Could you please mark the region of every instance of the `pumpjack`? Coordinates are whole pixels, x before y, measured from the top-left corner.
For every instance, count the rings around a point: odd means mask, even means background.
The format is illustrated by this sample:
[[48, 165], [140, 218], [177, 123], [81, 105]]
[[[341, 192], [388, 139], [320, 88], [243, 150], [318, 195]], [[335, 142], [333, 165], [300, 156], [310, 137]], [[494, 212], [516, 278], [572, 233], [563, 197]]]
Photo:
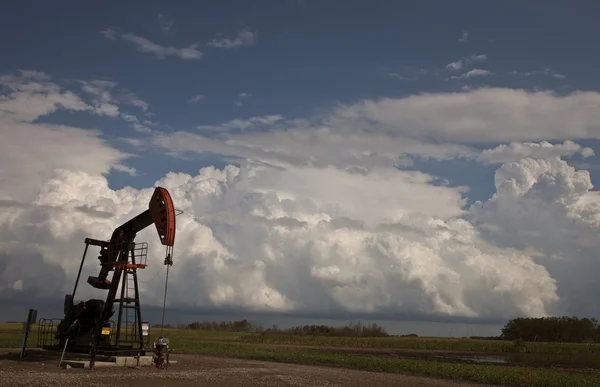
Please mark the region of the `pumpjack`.
[[[42, 345], [42, 348], [63, 350], [76, 353], [139, 355], [144, 355], [147, 350], [142, 328], [142, 319], [138, 283], [137, 270], [146, 268], [147, 243], [134, 243], [137, 233], [154, 224], [162, 245], [166, 246], [165, 265], [173, 266], [172, 255], [176, 232], [175, 210], [171, 196], [166, 188], [156, 187], [146, 210], [115, 229], [109, 241], [85, 238], [85, 248], [72, 294], [66, 294], [64, 302], [64, 317], [56, 327], [54, 334], [54, 343], [50, 345]], [[108, 291], [105, 299], [93, 299], [75, 304], [74, 299], [89, 246], [100, 247], [99, 259], [101, 268], [98, 276], [89, 276], [86, 282], [94, 288]], [[117, 306], [117, 322], [111, 321]], [[120, 295], [116, 295], [121, 284]], [[111, 271], [112, 278], [108, 279]]]

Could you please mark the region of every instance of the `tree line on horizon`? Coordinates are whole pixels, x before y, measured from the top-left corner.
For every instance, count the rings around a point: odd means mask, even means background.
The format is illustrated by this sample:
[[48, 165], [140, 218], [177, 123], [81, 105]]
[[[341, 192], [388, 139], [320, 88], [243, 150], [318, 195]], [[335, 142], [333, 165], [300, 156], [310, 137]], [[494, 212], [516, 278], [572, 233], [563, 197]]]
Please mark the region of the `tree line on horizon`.
[[[261, 324], [252, 322], [248, 320], [244, 320], [215, 322], [216, 321], [200, 321], [188, 324], [180, 324], [177, 328], [211, 331], [246, 332], [279, 334], [326, 336], [355, 337], [386, 337], [390, 336], [384, 327], [374, 323], [368, 324], [364, 324], [361, 322], [352, 322], [343, 326], [315, 325], [299, 325], [288, 328], [281, 328], [275, 324], [270, 327], [266, 328]], [[165, 324], [165, 328], [175, 328], [175, 327], [169, 324]], [[159, 328], [160, 324], [153, 327]]]
[[581, 318], [564, 316], [562, 317], [524, 318], [516, 318], [509, 321], [503, 328], [500, 338], [504, 340], [519, 340], [533, 342], [545, 342], [596, 343], [600, 342], [600, 324], [595, 318]]
[[[488, 337], [470, 336], [473, 339], [542, 342], [600, 343], [600, 324], [595, 318], [582, 318], [564, 316], [560, 317], [524, 318], [510, 319], [502, 329], [500, 335]], [[315, 325], [299, 325], [288, 328], [280, 328], [277, 324], [267, 328], [260, 324], [244, 319], [235, 321], [200, 321], [188, 324], [181, 324], [175, 327], [169, 324], [165, 324], [165, 328], [177, 328], [212, 331], [249, 332], [271, 334], [280, 334], [326, 336], [355, 337], [419, 337], [414, 333], [402, 335], [390, 335], [383, 326], [374, 323], [365, 325], [361, 322], [352, 322], [343, 326]]]

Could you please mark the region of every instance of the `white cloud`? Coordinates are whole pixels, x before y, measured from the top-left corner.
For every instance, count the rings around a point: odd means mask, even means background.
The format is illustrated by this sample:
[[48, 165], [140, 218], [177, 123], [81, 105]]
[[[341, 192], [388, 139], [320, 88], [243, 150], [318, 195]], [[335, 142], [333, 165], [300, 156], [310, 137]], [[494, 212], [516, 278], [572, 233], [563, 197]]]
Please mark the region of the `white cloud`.
[[[239, 310], [314, 312], [346, 311], [484, 317], [538, 316], [553, 313], [600, 312], [595, 304], [597, 261], [600, 200], [586, 171], [577, 171], [558, 157], [594, 155], [592, 150], [569, 141], [554, 145], [545, 142], [517, 144], [524, 138], [598, 138], [600, 95], [589, 92], [558, 96], [551, 93], [503, 89], [482, 89], [461, 93], [422, 94], [405, 98], [370, 100], [339, 107], [323, 115], [308, 120], [289, 120], [275, 114], [228, 121], [214, 128], [220, 131], [213, 139], [186, 132], [160, 133], [151, 137], [155, 144], [171, 152], [213, 152], [239, 158], [240, 167], [204, 168], [194, 176], [170, 172], [156, 183], [169, 188], [177, 208], [185, 211], [178, 219], [175, 265], [170, 272], [169, 305], [183, 307], [221, 307]], [[72, 288], [85, 237], [107, 238], [116, 226], [143, 211], [153, 188], [111, 190], [105, 176], [110, 170], [133, 174], [137, 172], [123, 163], [129, 156], [107, 145], [95, 131], [40, 123], [36, 119], [60, 109], [96, 113], [94, 107], [50, 81], [44, 73], [24, 72], [17, 76], [2, 76], [0, 80], [7, 91], [0, 99], [0, 135], [11, 140], [0, 145], [0, 199], [0, 298], [50, 296], [59, 299]], [[395, 169], [402, 154], [442, 158], [465, 156], [500, 166], [495, 174], [496, 194], [466, 209], [467, 189], [440, 184], [432, 175]], [[138, 241], [149, 241], [149, 267], [140, 279], [149, 280], [162, 266], [163, 249], [151, 227], [138, 234]], [[162, 305], [162, 288], [152, 282], [142, 282], [143, 305]], [[480, 152], [466, 145], [472, 141], [510, 141], [514, 143]], [[84, 275], [93, 275], [99, 270], [97, 259], [88, 259]], [[100, 100], [106, 96], [97, 81], [87, 93]], [[98, 294], [84, 283], [78, 297], [85, 299]], [[122, 111], [119, 116], [129, 123], [140, 123], [136, 116]], [[130, 141], [148, 145], [138, 137]]]
[[99, 32], [104, 35], [105, 38], [111, 40], [115, 40], [117, 35], [117, 32], [113, 29], [108, 28], [108, 29], [100, 31]]
[[268, 115], [264, 116], [257, 116], [251, 117], [247, 119], [234, 119], [226, 122], [219, 125], [205, 125], [197, 126], [198, 129], [228, 132], [238, 130], [244, 130], [255, 127], [263, 127], [265, 126], [270, 127], [274, 124], [284, 119], [282, 115]]
[[[170, 274], [170, 305], [182, 307], [223, 307], [244, 310], [303, 312], [345, 310], [349, 311], [491, 317], [519, 315], [544, 315], [555, 300], [556, 285], [542, 266], [535, 264], [528, 255], [515, 250], [499, 249], [483, 240], [471, 224], [454, 216], [463, 212], [460, 192], [454, 188], [432, 186], [426, 174], [383, 169], [364, 174], [345, 172], [337, 169], [289, 168], [281, 169], [250, 163], [238, 168], [230, 166], [223, 170], [204, 169], [196, 176], [171, 173], [156, 183], [169, 188], [177, 207], [185, 212], [179, 216], [175, 264]], [[34, 252], [15, 260], [9, 260], [0, 274], [0, 286], [10, 296], [56, 294], [68, 291], [77, 268], [78, 254], [84, 237], [109, 235], [115, 226], [144, 210], [151, 188], [140, 191], [131, 188], [115, 191], [108, 189], [105, 178], [76, 172], [59, 171], [43, 186], [32, 208], [9, 208], [11, 242], [2, 239], [3, 255], [15, 256], [10, 243], [19, 242], [23, 251]], [[149, 241], [151, 267], [140, 279], [147, 280], [161, 264], [162, 247], [150, 227], [139, 234], [138, 241]], [[20, 265], [31, 264], [34, 258], [45, 262], [48, 282], [35, 282], [35, 276], [19, 269]], [[160, 305], [162, 294], [161, 288], [145, 282], [141, 286], [145, 305]], [[41, 217], [39, 230], [47, 230], [46, 234], [33, 236], [27, 226], [27, 218]], [[89, 273], [98, 270], [97, 262], [90, 259], [84, 270]], [[83, 284], [78, 297], [92, 296], [93, 290]], [[6, 291], [19, 281], [22, 290]], [[6, 214], [0, 221], [0, 228], [7, 225]], [[107, 213], [111, 217], [94, 215]]]
[[116, 86], [116, 82], [101, 80], [94, 80], [90, 81], [80, 81], [83, 91], [96, 97], [93, 101], [95, 105], [95, 108], [99, 113], [113, 117], [119, 116], [119, 110], [118, 103], [111, 94], [110, 89], [112, 89]]
[[455, 80], [463, 79], [467, 79], [475, 77], [488, 76], [493, 75], [494, 73], [487, 70], [481, 69], [473, 69], [457, 76], [451, 76], [450, 79], [457, 79]]
[[423, 93], [402, 98], [383, 98], [376, 100], [366, 100], [353, 104], [338, 107], [327, 119], [330, 126], [335, 126], [339, 134], [366, 131], [384, 133], [399, 136], [405, 136], [426, 141], [430, 138], [435, 138], [437, 143], [450, 142], [466, 143], [559, 140], [575, 138], [600, 138], [600, 93], [578, 91], [565, 95], [558, 95], [550, 91], [542, 91], [532, 92], [524, 90], [504, 88], [480, 88], [458, 93]]
[[241, 98], [248, 98], [252, 96], [250, 95], [252, 94], [243, 92], [238, 95]]
[[511, 74], [519, 76], [528, 77], [537, 75], [541, 75], [550, 77], [558, 79], [566, 79], [566, 76], [562, 74], [556, 72], [548, 68], [543, 69], [545, 70], [537, 71], [530, 71], [526, 72], [518, 71], [512, 71]]
[[[410, 160], [402, 157], [404, 155], [416, 155], [441, 159], [473, 154], [475, 150], [465, 146], [449, 144], [430, 144], [408, 138], [391, 136], [384, 134], [337, 133], [328, 127], [286, 129], [283, 121], [277, 130], [259, 131], [248, 133], [234, 133], [241, 131], [223, 127], [201, 127], [201, 129], [220, 130], [220, 138], [211, 138], [196, 134], [182, 131], [158, 135], [153, 138], [154, 146], [168, 150], [173, 155], [184, 155], [188, 153], [218, 153], [234, 158], [255, 158], [274, 165], [298, 165], [316, 167], [336, 166], [342, 168], [367, 170], [379, 166], [396, 166], [410, 164]], [[228, 134], [227, 129], [233, 132]]]
[[[352, 167], [366, 168], [410, 164], [406, 156], [417, 156], [442, 160], [455, 157], [475, 157], [479, 152], [471, 146], [476, 143], [563, 140], [571, 138], [600, 138], [600, 93], [580, 92], [559, 96], [552, 93], [498, 88], [480, 88], [459, 93], [426, 93], [400, 98], [384, 98], [377, 100], [366, 100], [350, 105], [342, 105], [311, 120], [292, 120], [280, 118], [273, 122], [263, 122], [260, 131], [246, 131], [250, 127], [244, 118], [221, 125], [213, 126], [203, 125], [198, 128], [219, 131], [219, 138], [208, 138], [195, 133], [179, 132], [161, 134], [154, 138], [154, 144], [175, 154], [217, 152], [235, 158], [256, 158], [276, 164], [280, 163], [298, 165]], [[483, 162], [494, 155], [490, 151], [488, 156], [479, 158]]]
[[487, 55], [481, 54], [474, 54], [468, 57], [464, 57], [454, 62], [452, 62], [446, 65], [446, 69], [453, 71], [457, 71], [462, 69], [472, 63], [479, 62], [483, 62], [487, 60]]
[[492, 149], [487, 149], [481, 152], [477, 157], [478, 161], [488, 164], [502, 164], [527, 158], [545, 159], [554, 158], [569, 157], [579, 153], [583, 158], [594, 156], [594, 150], [588, 147], [584, 147], [569, 140], [559, 144], [553, 145], [546, 141], [538, 143], [518, 143], [502, 144]]
[[465, 42], [467, 41], [469, 36], [469, 32], [465, 30], [462, 34], [460, 38], [459, 37], [458, 42]]
[[219, 36], [208, 42], [207, 45], [212, 47], [229, 49], [244, 46], [248, 46], [253, 45], [257, 42], [258, 34], [247, 29], [245, 29], [237, 33], [236, 38], [228, 38]]
[[203, 99], [205, 99], [205, 96], [203, 95], [196, 95], [188, 99], [188, 103], [196, 103]]
[[403, 80], [412, 79], [410, 78], [404, 77], [402, 76], [397, 73], [388, 73], [388, 75], [390, 78], [394, 78], [399, 80]]
[[79, 81], [82, 86], [83, 91], [95, 97], [93, 100], [94, 106], [94, 111], [98, 114], [113, 117], [119, 117], [128, 123], [135, 131], [145, 133], [152, 133], [152, 130], [145, 125], [143, 125], [135, 115], [121, 111], [118, 105], [122, 103], [137, 107], [148, 114], [149, 104], [138, 97], [133, 93], [129, 91], [121, 92], [116, 98], [112, 92], [117, 86], [117, 82], [102, 80], [93, 80], [89, 81]]
[[161, 29], [162, 30], [166, 32], [170, 31], [174, 24], [174, 19], [166, 17], [166, 16], [162, 14], [158, 14], [157, 19], [158, 22]]
[[504, 164], [495, 174], [496, 195], [486, 202], [474, 204], [472, 211], [472, 222], [481, 228], [487, 230], [486, 237], [500, 247], [510, 246], [538, 252], [536, 261], [544, 265], [560, 285], [559, 290], [560, 301], [555, 307], [554, 313], [598, 316], [600, 309], [592, 297], [600, 290], [595, 274], [600, 268], [596, 255], [600, 247], [597, 237], [600, 225], [600, 196], [593, 191], [589, 173], [583, 170], [577, 170], [557, 157], [544, 159], [532, 157]]
[[[0, 147], [0, 165], [4, 166], [0, 171], [0, 180], [3, 186], [0, 197], [7, 200], [27, 200], [34, 197], [42, 184], [46, 181], [56, 168], [69, 168], [75, 165], [81, 170], [93, 174], [107, 174], [111, 169], [122, 168], [122, 162], [128, 155], [110, 147], [101, 139], [97, 131], [81, 129], [65, 125], [55, 125], [36, 122], [38, 119], [60, 110], [87, 112], [114, 117], [114, 112], [110, 109], [89, 105], [71, 91], [65, 91], [45, 74], [31, 71], [23, 71], [18, 75], [0, 75], [0, 84], [9, 90], [0, 97], [0, 134], [5, 140]], [[102, 83], [98, 81], [84, 83], [84, 88], [101, 100], [108, 98], [103, 92]]]
[[157, 58], [162, 59], [166, 58], [168, 56], [175, 56], [181, 59], [190, 60], [202, 59], [203, 53], [198, 50], [198, 45], [194, 44], [184, 47], [164, 46], [153, 42], [148, 39], [130, 33], [120, 34], [121, 39], [129, 42], [135, 44], [140, 52], [154, 54]]
[[121, 101], [127, 104], [137, 107], [146, 113], [149, 109], [149, 104], [141, 99], [134, 93], [130, 92], [125, 92], [127, 93], [123, 93], [120, 97]]
[[33, 71], [21, 71], [19, 75], [8, 74], [0, 76], [0, 85], [5, 87], [8, 92], [0, 100], [0, 117], [3, 121], [20, 122], [30, 122], [41, 116], [47, 115], [61, 108], [76, 111], [87, 111], [94, 110], [92, 106], [87, 105], [82, 99], [70, 91], [64, 90], [58, 85], [48, 81], [49, 77], [45, 74]]

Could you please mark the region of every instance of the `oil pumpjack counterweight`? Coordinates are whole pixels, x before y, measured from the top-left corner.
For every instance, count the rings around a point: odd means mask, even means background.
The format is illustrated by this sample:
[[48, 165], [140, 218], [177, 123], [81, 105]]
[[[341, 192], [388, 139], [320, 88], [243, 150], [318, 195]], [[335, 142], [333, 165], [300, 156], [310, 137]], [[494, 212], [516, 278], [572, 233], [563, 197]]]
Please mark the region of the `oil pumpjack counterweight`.
[[[58, 341], [57, 345], [44, 345], [50, 349], [66, 349], [70, 352], [119, 354], [145, 354], [146, 349], [142, 329], [142, 322], [137, 273], [137, 269], [146, 268], [147, 243], [134, 243], [138, 232], [154, 224], [162, 245], [166, 246], [166, 255], [165, 262], [172, 262], [172, 255], [175, 238], [176, 214], [171, 196], [165, 188], [156, 187], [146, 210], [115, 229], [109, 241], [85, 238], [86, 245], [72, 295], [65, 295], [64, 310], [64, 317], [57, 326], [54, 338]], [[99, 259], [101, 267], [98, 276], [89, 276], [86, 282], [94, 288], [109, 291], [105, 300], [94, 299], [74, 304], [74, 298], [89, 245], [100, 247]], [[118, 313], [116, 327], [111, 319], [115, 313], [115, 305]], [[118, 285], [122, 284], [120, 294], [117, 299]], [[130, 311], [133, 311], [133, 320], [129, 321]], [[110, 272], [114, 273], [109, 280]]]

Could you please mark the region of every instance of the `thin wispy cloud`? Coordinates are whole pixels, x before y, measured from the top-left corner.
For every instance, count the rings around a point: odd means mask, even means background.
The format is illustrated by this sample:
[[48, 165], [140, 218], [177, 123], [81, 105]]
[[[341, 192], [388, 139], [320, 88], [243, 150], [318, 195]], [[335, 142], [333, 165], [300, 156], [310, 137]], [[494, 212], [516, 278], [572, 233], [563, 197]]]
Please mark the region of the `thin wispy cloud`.
[[243, 92], [238, 95], [241, 98], [247, 98], [251, 97], [251, 94], [249, 93]]
[[270, 127], [274, 124], [284, 119], [284, 117], [280, 115], [267, 115], [263, 116], [255, 116], [244, 119], [237, 118], [223, 123], [219, 125], [205, 125], [197, 126], [197, 129], [205, 130], [226, 132], [243, 131], [256, 127]]
[[386, 76], [395, 80], [402, 81], [415, 81], [423, 76], [428, 75], [432, 75], [430, 71], [423, 68], [416, 67], [412, 66], [404, 66], [400, 68], [396, 68], [391, 71], [386, 71]]
[[166, 32], [167, 32], [171, 30], [174, 24], [174, 19], [166, 17], [166, 16], [162, 14], [158, 14], [157, 19], [160, 29]]
[[99, 32], [104, 35], [105, 38], [111, 40], [115, 40], [117, 34], [115, 30], [108, 28], [108, 29], [100, 31]]
[[149, 108], [149, 104], [138, 97], [135, 93], [131, 92], [127, 92], [123, 94], [122, 94], [121, 98], [124, 103], [140, 108], [142, 111], [147, 112]]
[[195, 60], [202, 59], [204, 54], [198, 50], [198, 45], [194, 44], [184, 47], [166, 46], [153, 42], [146, 38], [130, 33], [119, 34], [113, 29], [109, 29], [102, 31], [100, 31], [106, 39], [113, 40], [118, 36], [123, 40], [133, 44], [137, 46], [139, 52], [154, 54], [159, 59], [164, 59], [169, 56], [174, 56], [186, 60]]
[[399, 75], [401, 74], [395, 73], [388, 73], [388, 76], [391, 78], [398, 80], [414, 80], [415, 78], [406, 77]]
[[207, 46], [218, 48], [222, 48], [229, 49], [244, 46], [249, 46], [255, 44], [258, 38], [258, 34], [246, 29], [241, 31], [233, 38], [222, 37], [221, 34], [207, 43]]
[[460, 80], [461, 79], [467, 79], [475, 77], [488, 76], [493, 75], [494, 73], [487, 70], [481, 69], [473, 69], [465, 73], [455, 76], [451, 76], [450, 79]]
[[475, 54], [468, 57], [464, 57], [454, 62], [452, 62], [446, 65], [446, 69], [452, 71], [457, 71], [462, 69], [466, 66], [472, 63], [478, 62], [482, 62], [487, 60], [487, 55], [482, 54], [476, 55]]
[[467, 41], [469, 37], [469, 32], [465, 30], [462, 34], [460, 38], [459, 37], [458, 42], [462, 43]]
[[93, 80], [91, 81], [79, 81], [84, 92], [93, 96], [93, 101], [94, 107], [97, 112], [101, 112], [101, 114], [113, 117], [118, 117], [120, 113], [118, 105], [120, 103], [112, 96], [111, 91], [117, 84], [115, 82], [103, 80]]
[[135, 44], [140, 52], [149, 53], [154, 54], [157, 58], [162, 59], [166, 58], [168, 56], [175, 56], [185, 60], [201, 59], [203, 57], [203, 53], [197, 49], [198, 45], [191, 45], [187, 47], [178, 48], [173, 46], [164, 46], [153, 42], [145, 38], [129, 33], [121, 35], [121, 38], [131, 43]]
[[531, 71], [527, 72], [517, 71], [512, 71], [511, 74], [514, 75], [526, 77], [539, 75], [544, 76], [546, 76], [558, 79], [566, 79], [566, 76], [562, 74], [556, 72], [548, 68], [545, 69], [540, 71]]
[[203, 99], [205, 99], [205, 96], [203, 95], [196, 95], [190, 98], [189, 98], [187, 102], [190, 103], [196, 103]]

